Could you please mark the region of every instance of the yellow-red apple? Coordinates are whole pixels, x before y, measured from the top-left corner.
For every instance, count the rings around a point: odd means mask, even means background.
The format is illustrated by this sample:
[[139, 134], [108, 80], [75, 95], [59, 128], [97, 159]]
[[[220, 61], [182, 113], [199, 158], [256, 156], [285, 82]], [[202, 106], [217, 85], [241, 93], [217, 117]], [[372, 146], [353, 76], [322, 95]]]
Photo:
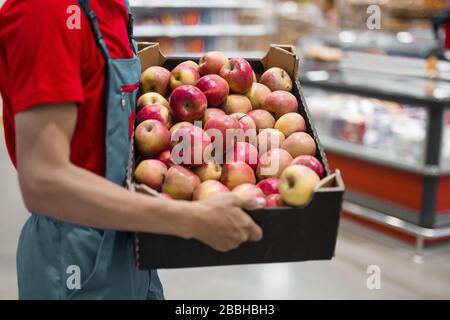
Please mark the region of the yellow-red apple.
[[249, 99], [251, 103], [253, 109], [259, 109], [262, 107], [263, 103], [266, 98], [271, 92], [271, 90], [263, 84], [255, 82], [254, 82], [251, 89], [246, 93], [246, 95]]
[[275, 178], [279, 178], [283, 171], [289, 166], [293, 159], [291, 155], [286, 151], [282, 149], [275, 148], [268, 151], [261, 156], [256, 170], [258, 179], [260, 180], [273, 177]]
[[282, 90], [290, 92], [292, 89], [293, 83], [290, 77], [286, 71], [278, 67], [274, 67], [269, 69], [263, 73], [260, 79], [260, 83], [265, 85], [272, 91]]
[[208, 120], [221, 116], [226, 115], [224, 111], [218, 108], [207, 108], [205, 112], [205, 114], [203, 118], [203, 126], [205, 125]]
[[284, 134], [281, 132], [275, 129], [268, 128], [260, 131], [257, 137], [258, 147], [260, 154], [264, 153], [269, 150], [275, 148], [281, 148], [281, 147], [285, 140]]
[[249, 183], [245, 183], [239, 185], [232, 189], [232, 192], [236, 194], [237, 196], [242, 198], [245, 199], [253, 199], [251, 198], [258, 199], [263, 199], [265, 202], [265, 196], [263, 192], [260, 188], [253, 184]]
[[304, 132], [295, 132], [288, 137], [283, 143], [281, 147], [285, 150], [289, 152], [294, 158], [303, 155], [316, 155], [316, 145], [314, 139], [308, 134]]
[[302, 165], [291, 165], [282, 174], [280, 178], [279, 190], [283, 200], [289, 205], [298, 206], [303, 206], [309, 203], [313, 196], [317, 185], [319, 184], [320, 180], [319, 176], [311, 169]]
[[218, 195], [223, 193], [230, 192], [230, 190], [224, 185], [218, 181], [214, 180], [208, 180], [203, 182], [194, 189], [192, 200], [196, 201], [199, 200], [204, 200]]
[[295, 112], [290, 112], [292, 113], [287, 113], [281, 116], [277, 121], [274, 128], [280, 131], [284, 134], [286, 138], [295, 132], [303, 132], [306, 130], [306, 126], [304, 118], [299, 114]]
[[140, 96], [138, 100], [137, 101], [137, 110], [135, 111], [138, 111], [143, 107], [147, 105], [160, 105], [169, 108], [169, 103], [167, 99], [160, 94], [156, 92], [149, 92]]
[[140, 162], [136, 168], [134, 173], [134, 177], [136, 182], [144, 184], [153, 189], [159, 191], [161, 190], [161, 187], [164, 181], [164, 178], [167, 172], [167, 168], [165, 164], [158, 160], [151, 159], [147, 159]]
[[204, 164], [193, 169], [194, 173], [198, 176], [203, 183], [203, 181], [212, 180], [220, 180], [220, 179], [222, 172], [222, 167], [219, 163], [209, 162]]
[[193, 85], [198, 81], [200, 77], [199, 73], [196, 68], [193, 67], [189, 65], [185, 64], [186, 65], [179, 65], [172, 70], [169, 82], [169, 84], [172, 90], [184, 85]]
[[156, 92], [163, 96], [166, 96], [169, 86], [169, 81], [171, 74], [168, 70], [162, 67], [157, 66], [153, 66], [148, 68], [142, 72], [140, 79], [140, 90], [142, 94], [149, 92]]
[[269, 112], [278, 120], [282, 115], [293, 112], [297, 112], [298, 108], [298, 103], [296, 97], [290, 93], [282, 90], [278, 90], [270, 93], [266, 98], [261, 108]]
[[200, 178], [192, 172], [183, 166], [175, 165], [168, 169], [165, 178], [164, 182], [162, 186], [162, 192], [167, 194], [173, 198], [177, 200], [191, 200], [193, 193], [194, 189], [201, 183]]
[[226, 99], [222, 106], [222, 108], [225, 112], [226, 114], [241, 113], [246, 113], [252, 110], [252, 106], [250, 101], [245, 95], [237, 94], [232, 94], [225, 98]]
[[250, 166], [243, 162], [230, 162], [224, 164], [222, 170], [221, 182], [231, 190], [237, 186], [245, 183], [256, 184], [256, 179], [253, 170]]
[[166, 127], [170, 128], [170, 127], [172, 123], [172, 117], [169, 109], [168, 108], [161, 105], [146, 105], [139, 111], [136, 117], [136, 123], [139, 124], [142, 122], [146, 120], [152, 119], [157, 120], [163, 123]]
[[267, 111], [260, 109], [256, 109], [258, 110], [253, 110], [248, 113], [248, 117], [249, 115], [253, 120], [256, 126], [256, 128], [258, 132], [263, 129], [269, 128], [273, 128], [276, 122], [276, 121], [272, 115]]
[[166, 126], [159, 121], [155, 120], [146, 120], [138, 125], [135, 131], [135, 143], [138, 151], [144, 158], [148, 158], [155, 157], [168, 148], [170, 140], [170, 134]]
[[222, 52], [216, 51], [207, 52], [207, 53], [199, 59], [199, 71], [201, 75], [215, 74], [219, 74], [220, 70], [224, 65], [228, 63], [228, 59]]

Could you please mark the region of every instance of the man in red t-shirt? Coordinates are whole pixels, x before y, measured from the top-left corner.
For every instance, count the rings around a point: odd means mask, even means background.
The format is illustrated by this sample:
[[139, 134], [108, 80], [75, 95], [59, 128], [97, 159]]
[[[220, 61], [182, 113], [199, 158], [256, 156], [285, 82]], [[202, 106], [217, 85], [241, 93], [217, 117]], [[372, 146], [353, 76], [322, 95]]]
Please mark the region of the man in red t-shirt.
[[[246, 241], [257, 241], [262, 237], [262, 231], [241, 208], [255, 209], [259, 205], [253, 200], [243, 201], [231, 193], [222, 195], [220, 200], [192, 202], [162, 200], [130, 192], [105, 179], [105, 61], [99, 50], [86, 16], [81, 15], [81, 28], [67, 28], [68, 7], [78, 5], [77, 0], [7, 0], [0, 11], [0, 89], [4, 105], [3, 113], [6, 144], [11, 158], [17, 170], [24, 203], [30, 212], [37, 212], [50, 218], [71, 224], [102, 229], [157, 233], [197, 239], [220, 251], [228, 251]], [[90, 7], [96, 14], [108, 50], [112, 58], [133, 58], [127, 32], [128, 14], [123, 0], [90, 0]], [[42, 257], [50, 264], [55, 257]], [[61, 279], [61, 285], [65, 285], [65, 279]]]

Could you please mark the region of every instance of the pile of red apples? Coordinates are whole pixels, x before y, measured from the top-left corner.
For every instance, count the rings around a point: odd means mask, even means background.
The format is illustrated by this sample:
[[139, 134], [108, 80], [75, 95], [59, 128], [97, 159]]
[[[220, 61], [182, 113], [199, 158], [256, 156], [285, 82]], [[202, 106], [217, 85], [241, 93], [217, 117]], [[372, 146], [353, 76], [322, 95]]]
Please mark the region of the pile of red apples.
[[298, 99], [291, 93], [293, 82], [286, 70], [276, 67], [270, 68], [257, 78], [249, 62], [242, 58], [229, 59], [221, 52], [214, 51], [205, 54], [197, 63], [189, 60], [178, 65], [171, 71], [159, 66], [152, 66], [142, 73], [140, 81], [141, 95], [137, 102], [135, 141], [139, 162], [134, 173], [135, 180], [160, 192], [164, 197], [180, 200], [203, 200], [225, 192], [234, 192], [239, 196], [264, 198], [266, 207], [303, 206], [308, 203], [325, 172], [321, 163], [315, 156], [317, 152], [315, 140], [306, 132], [305, 120], [298, 112]]

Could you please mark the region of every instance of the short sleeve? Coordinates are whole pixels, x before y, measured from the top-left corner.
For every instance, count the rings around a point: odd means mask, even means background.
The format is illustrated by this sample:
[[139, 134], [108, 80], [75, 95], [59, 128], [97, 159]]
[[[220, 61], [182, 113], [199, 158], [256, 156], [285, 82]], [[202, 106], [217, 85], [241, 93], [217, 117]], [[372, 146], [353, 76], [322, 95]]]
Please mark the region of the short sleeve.
[[[87, 24], [83, 16], [72, 16], [75, 15], [83, 15], [75, 0], [33, 0], [31, 1], [13, 1], [16, 6], [11, 6], [3, 17], [2, 25], [4, 26], [2, 40], [5, 45], [4, 49], [7, 69], [7, 79], [10, 90], [11, 103], [14, 114], [42, 104], [63, 103], [84, 103], [82, 78], [81, 73], [82, 33]], [[80, 22], [77, 27], [76, 22]]]

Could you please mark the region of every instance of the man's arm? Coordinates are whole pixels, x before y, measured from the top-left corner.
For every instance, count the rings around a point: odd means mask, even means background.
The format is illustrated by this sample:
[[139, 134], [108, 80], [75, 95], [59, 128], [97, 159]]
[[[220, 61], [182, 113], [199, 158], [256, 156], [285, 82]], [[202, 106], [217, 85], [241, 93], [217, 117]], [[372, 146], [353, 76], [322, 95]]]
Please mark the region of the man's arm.
[[262, 236], [262, 231], [241, 208], [253, 209], [258, 206], [255, 200], [242, 201], [232, 193], [223, 195], [221, 200], [192, 202], [182, 201], [167, 201], [128, 191], [97, 175], [74, 165], [70, 161], [70, 142], [76, 123], [77, 113], [76, 104], [38, 106], [15, 116], [18, 176], [25, 205], [30, 211], [46, 215], [70, 223], [97, 228], [158, 233], [198, 239], [218, 250], [225, 251], [235, 248], [245, 241], [258, 241]]

